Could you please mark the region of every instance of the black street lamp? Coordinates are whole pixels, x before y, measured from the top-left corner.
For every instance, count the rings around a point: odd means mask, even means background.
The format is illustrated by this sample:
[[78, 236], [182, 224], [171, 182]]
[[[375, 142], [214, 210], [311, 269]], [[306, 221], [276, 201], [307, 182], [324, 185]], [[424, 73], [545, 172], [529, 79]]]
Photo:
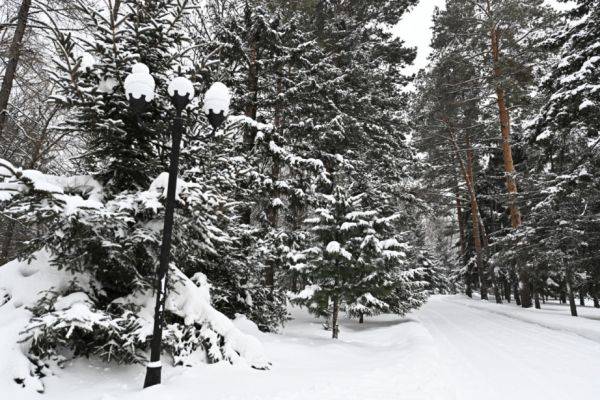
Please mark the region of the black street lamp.
[[[176, 116], [173, 123], [172, 142], [163, 233], [159, 265], [156, 276], [156, 298], [150, 360], [147, 366], [144, 388], [161, 383], [161, 374], [162, 366], [160, 361], [164, 318], [164, 311], [167, 294], [168, 274], [176, 197], [176, 191], [181, 138], [184, 130], [183, 125], [182, 112], [194, 97], [194, 88], [192, 82], [183, 77], [177, 77], [171, 81], [168, 87], [168, 92], [176, 111]], [[124, 84], [126, 94], [133, 112], [139, 114], [143, 112], [154, 97], [155, 82], [145, 64], [135, 64], [132, 68], [132, 73], [126, 79]], [[229, 91], [224, 84], [217, 82], [212, 85], [205, 96], [203, 109], [207, 115], [211, 125], [215, 131], [224, 122], [229, 111], [230, 97]]]

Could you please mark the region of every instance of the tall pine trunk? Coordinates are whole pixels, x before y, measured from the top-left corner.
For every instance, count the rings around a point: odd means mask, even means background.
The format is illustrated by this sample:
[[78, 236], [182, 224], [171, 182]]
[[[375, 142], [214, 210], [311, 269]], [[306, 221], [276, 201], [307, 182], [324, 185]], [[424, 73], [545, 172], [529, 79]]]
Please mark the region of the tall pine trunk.
[[464, 221], [462, 201], [460, 195], [460, 190], [458, 178], [457, 177], [455, 187], [455, 192], [456, 212], [459, 231], [460, 258], [462, 264], [464, 261], [466, 250], [466, 240], [465, 225]]
[[448, 129], [449, 140], [454, 149], [455, 154], [455, 158], [462, 173], [469, 195], [471, 210], [472, 233], [476, 255], [476, 264], [478, 271], [478, 275], [480, 279], [480, 287], [481, 299], [487, 300], [487, 288], [484, 271], [482, 252], [482, 247], [480, 231], [479, 214], [479, 208], [474, 184], [473, 165], [473, 151], [468, 133], [466, 136], [467, 156], [466, 166], [461, 155], [461, 151], [458, 145], [454, 130], [448, 119], [444, 118], [441, 122], [445, 123]]
[[[459, 229], [460, 258], [460, 262], [462, 265], [465, 261], [466, 251], [466, 231], [464, 218], [463, 214], [463, 210], [462, 201], [460, 195], [460, 190], [458, 177], [455, 182], [455, 192], [456, 212]], [[465, 294], [470, 297], [472, 297], [472, 291], [471, 282], [470, 269], [468, 266], [465, 276]]]
[[480, 283], [480, 294], [482, 300], [488, 300], [487, 289], [487, 284], [484, 269], [484, 265], [482, 253], [482, 247], [480, 227], [478, 202], [474, 185], [473, 162], [474, 155], [469, 135], [466, 136], [467, 155], [466, 172], [470, 195], [471, 207], [472, 231], [473, 238], [476, 254], [476, 261]]
[[0, 90], [0, 138], [2, 138], [8, 115], [8, 104], [14, 81], [23, 45], [23, 39], [27, 24], [31, 4], [31, 0], [23, 0], [18, 11], [16, 26], [15, 30], [8, 52], [8, 60], [6, 64], [5, 72]]
[[[518, 191], [516, 181], [514, 164], [510, 140], [511, 136], [511, 125], [510, 114], [506, 102], [506, 94], [504, 89], [501, 84], [503, 73], [500, 63], [500, 41], [499, 34], [496, 23], [492, 23], [490, 30], [491, 50], [493, 66], [493, 77], [496, 83], [496, 92], [502, 140], [502, 149], [508, 196], [508, 206], [510, 213], [511, 225], [513, 229], [517, 229], [521, 224], [521, 214], [517, 202]], [[522, 307], [527, 308], [532, 307], [532, 301], [529, 286], [529, 275], [524, 264], [519, 262], [517, 266], [517, 271], [519, 278], [519, 284], [521, 303]], [[488, 14], [491, 14], [491, 3], [487, 0]]]

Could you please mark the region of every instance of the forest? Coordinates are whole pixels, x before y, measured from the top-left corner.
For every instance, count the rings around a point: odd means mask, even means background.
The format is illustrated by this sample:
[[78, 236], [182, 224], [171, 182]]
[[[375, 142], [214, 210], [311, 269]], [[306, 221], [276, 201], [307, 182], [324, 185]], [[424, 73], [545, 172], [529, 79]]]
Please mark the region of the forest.
[[[187, 399], [203, 394], [212, 399], [472, 399], [488, 393], [489, 398], [549, 399], [562, 392], [590, 397], [599, 394], [600, 343], [600, 5], [597, 0], [444, 0], [371, 0], [4, 0], [0, 6], [0, 390], [15, 399]], [[417, 24], [431, 26], [426, 65], [415, 67], [418, 49], [397, 33], [409, 15], [430, 6], [433, 14]], [[488, 387], [496, 370], [523, 383], [493, 394]], [[568, 373], [549, 368], [559, 354]], [[570, 367], [580, 365], [586, 352], [587, 371], [577, 375]], [[468, 366], [495, 363], [498, 370]], [[470, 386], [467, 376], [481, 377]]]

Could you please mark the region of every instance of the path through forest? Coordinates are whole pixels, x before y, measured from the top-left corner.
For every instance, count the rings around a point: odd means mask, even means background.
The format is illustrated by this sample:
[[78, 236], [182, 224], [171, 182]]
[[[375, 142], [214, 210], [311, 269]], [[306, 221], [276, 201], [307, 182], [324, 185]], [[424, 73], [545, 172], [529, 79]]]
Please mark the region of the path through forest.
[[[600, 344], [571, 332], [547, 328], [536, 323], [524, 321], [518, 312], [518, 320], [510, 315], [511, 305], [498, 306], [491, 304], [480, 308], [481, 302], [467, 300], [458, 296], [436, 297], [415, 314], [432, 336], [439, 355], [440, 362], [451, 383], [455, 398], [463, 400], [478, 399], [542, 399], [547, 400], [575, 398], [592, 398], [600, 396]], [[497, 314], [498, 309], [503, 310], [506, 314]], [[588, 321], [599, 325], [600, 321]]]

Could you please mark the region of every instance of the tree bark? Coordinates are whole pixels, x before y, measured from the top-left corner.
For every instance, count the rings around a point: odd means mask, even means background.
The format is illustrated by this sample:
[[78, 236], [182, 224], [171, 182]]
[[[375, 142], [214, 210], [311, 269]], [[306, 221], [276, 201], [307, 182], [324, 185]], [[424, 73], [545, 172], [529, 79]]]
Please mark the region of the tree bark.
[[[501, 131], [504, 167], [506, 178], [506, 184], [508, 195], [508, 206], [510, 213], [511, 225], [513, 229], [517, 229], [521, 224], [521, 214], [517, 202], [518, 190], [515, 176], [517, 171], [515, 171], [510, 140], [511, 134], [511, 123], [510, 114], [506, 102], [506, 94], [504, 89], [500, 83], [503, 77], [503, 72], [500, 63], [500, 38], [496, 23], [492, 21], [490, 29], [491, 49], [493, 68], [493, 77], [496, 83], [495, 89], [497, 97], [497, 102]], [[519, 277], [521, 293], [520, 294], [522, 307], [527, 308], [532, 307], [531, 295], [529, 288], [529, 275], [524, 264], [519, 266], [517, 272]], [[491, 5], [489, 0], [487, 4], [488, 13], [491, 13]]]
[[0, 256], [0, 266], [6, 264], [10, 260], [11, 252], [10, 252], [16, 224], [13, 219], [9, 219], [7, 222], [2, 243], [2, 248]]
[[572, 316], [577, 317], [577, 308], [575, 300], [575, 295], [573, 289], [573, 280], [572, 271], [570, 266], [568, 266], [567, 269], [566, 283], [566, 287], [568, 295], [569, 302], [571, 314]]
[[532, 289], [534, 296], [535, 309], [541, 309], [541, 307], [539, 293], [538, 287], [535, 280], [533, 280], [532, 285], [533, 289]]
[[359, 324], [363, 324], [364, 322], [364, 314], [362, 313], [360, 313], [359, 318]]
[[511, 291], [510, 284], [509, 280], [505, 277], [504, 276], [503, 282], [505, 299], [509, 304], [511, 301]]
[[8, 62], [7, 62], [4, 76], [0, 90], [0, 140], [3, 136], [4, 130], [6, 123], [8, 112], [8, 104], [23, 45], [23, 39], [27, 24], [31, 4], [31, 0], [22, 0], [18, 13], [15, 31], [8, 52]]
[[455, 188], [455, 196], [456, 206], [457, 218], [459, 229], [460, 258], [462, 264], [464, 263], [464, 259], [466, 252], [466, 233], [463, 211], [462, 201], [460, 195], [460, 189], [457, 177]]
[[[455, 184], [455, 192], [456, 212], [459, 229], [460, 259], [461, 264], [464, 264], [465, 260], [466, 250], [466, 231], [464, 218], [463, 214], [463, 210], [462, 201], [460, 195], [460, 189], [457, 177]], [[467, 271], [465, 277], [465, 294], [470, 297], [472, 297], [472, 292], [470, 272], [470, 268], [467, 266]]]
[[585, 291], [582, 289], [580, 289], [579, 292], [579, 305], [582, 307], [586, 306], [585, 305]]
[[454, 149], [456, 158], [464, 178], [469, 194], [471, 209], [472, 233], [476, 255], [476, 263], [480, 280], [480, 291], [482, 300], [487, 300], [487, 288], [484, 271], [482, 253], [482, 248], [480, 232], [479, 215], [478, 203], [473, 178], [473, 153], [469, 135], [466, 135], [467, 155], [466, 166], [461, 156], [459, 147], [452, 127], [447, 119], [442, 121], [447, 125], [450, 141]]
[[483, 250], [485, 254], [484, 263], [487, 265], [492, 284], [492, 288], [494, 293], [495, 300], [497, 304], [502, 304], [502, 296], [500, 290], [498, 278], [493, 264], [489, 263], [489, 258], [487, 252], [488, 252], [489, 244], [488, 236], [480, 214], [479, 222], [481, 235], [482, 238]]
[[482, 246], [481, 239], [478, 203], [474, 186], [473, 163], [474, 155], [469, 135], [466, 136], [467, 158], [466, 172], [470, 194], [471, 206], [472, 230], [473, 237], [476, 254], [476, 261], [480, 283], [480, 294], [482, 300], [488, 300], [487, 289], [487, 284], [484, 269], [482, 253]]
[[332, 321], [332, 338], [334, 339], [338, 339], [339, 335], [339, 325], [338, 321], [339, 309], [339, 298], [336, 294], [333, 299]]
[[515, 303], [519, 306], [521, 306], [521, 302], [519, 290], [519, 283], [517, 279], [515, 278], [516, 279], [512, 279], [512, 283], [513, 295], [515, 299]]

